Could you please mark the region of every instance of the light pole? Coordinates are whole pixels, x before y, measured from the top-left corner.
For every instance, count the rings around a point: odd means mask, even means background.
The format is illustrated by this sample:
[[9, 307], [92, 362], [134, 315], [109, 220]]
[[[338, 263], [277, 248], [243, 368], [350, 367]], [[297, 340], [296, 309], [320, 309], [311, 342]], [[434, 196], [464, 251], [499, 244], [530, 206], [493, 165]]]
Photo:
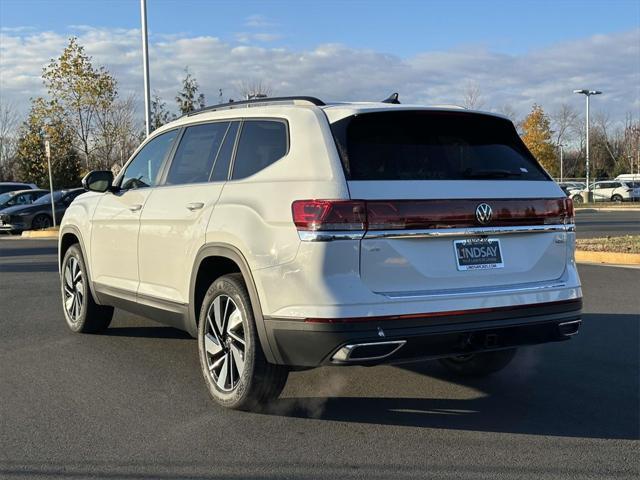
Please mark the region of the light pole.
[[563, 181], [563, 147], [566, 145], [559, 143], [558, 142], [558, 146], [560, 150], [560, 183], [564, 182]]
[[590, 181], [590, 168], [589, 145], [589, 116], [590, 96], [602, 94], [602, 91], [583, 89], [582, 89], [572, 91], [576, 94], [581, 94], [585, 95], [586, 99], [586, 173], [587, 195], [587, 202], [592, 202], [592, 197]]
[[51, 165], [51, 159], [50, 144], [49, 140], [45, 136], [45, 153], [47, 158], [50, 190], [51, 207], [53, 223], [53, 227], [56, 227], [57, 223], [56, 220], [55, 205], [53, 192], [53, 187]]
[[145, 114], [145, 128], [146, 136], [149, 136], [150, 132], [150, 125], [151, 121], [150, 116], [150, 97], [149, 74], [148, 44], [147, 25], [146, 0], [140, 0], [141, 14], [141, 24], [142, 42], [143, 64], [144, 90]]

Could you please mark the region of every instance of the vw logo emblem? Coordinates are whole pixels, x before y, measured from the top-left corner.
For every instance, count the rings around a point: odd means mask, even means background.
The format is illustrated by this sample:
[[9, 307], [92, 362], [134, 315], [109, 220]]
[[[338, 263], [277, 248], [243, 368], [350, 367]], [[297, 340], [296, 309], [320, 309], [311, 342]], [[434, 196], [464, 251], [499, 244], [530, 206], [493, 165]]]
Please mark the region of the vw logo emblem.
[[482, 203], [477, 206], [475, 211], [476, 217], [479, 223], [483, 224], [487, 224], [492, 220], [493, 212], [491, 206], [485, 203]]

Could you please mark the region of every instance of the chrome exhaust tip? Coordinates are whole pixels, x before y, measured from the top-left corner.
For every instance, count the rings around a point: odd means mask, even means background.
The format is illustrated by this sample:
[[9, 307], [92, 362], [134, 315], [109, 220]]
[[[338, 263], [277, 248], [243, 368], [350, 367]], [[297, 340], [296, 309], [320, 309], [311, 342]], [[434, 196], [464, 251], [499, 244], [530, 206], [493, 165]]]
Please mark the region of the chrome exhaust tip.
[[572, 321], [559, 323], [558, 326], [560, 333], [565, 336], [572, 336], [577, 334], [582, 322], [581, 320], [574, 320]]
[[354, 362], [378, 360], [391, 356], [406, 344], [406, 340], [389, 341], [365, 343], [348, 344], [338, 349], [331, 359], [334, 362], [342, 363], [345, 362]]

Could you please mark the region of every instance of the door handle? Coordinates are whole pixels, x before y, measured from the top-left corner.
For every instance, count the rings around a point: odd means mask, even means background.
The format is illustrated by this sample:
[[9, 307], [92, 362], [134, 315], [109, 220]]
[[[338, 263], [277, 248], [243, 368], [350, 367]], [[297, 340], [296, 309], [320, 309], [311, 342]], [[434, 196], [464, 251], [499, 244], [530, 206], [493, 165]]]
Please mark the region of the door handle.
[[191, 211], [199, 210], [199, 209], [203, 208], [204, 204], [205, 203], [199, 202], [194, 202], [187, 204], [185, 207]]
[[140, 204], [135, 204], [128, 207], [131, 212], [134, 212], [139, 211], [142, 207], [142, 205]]

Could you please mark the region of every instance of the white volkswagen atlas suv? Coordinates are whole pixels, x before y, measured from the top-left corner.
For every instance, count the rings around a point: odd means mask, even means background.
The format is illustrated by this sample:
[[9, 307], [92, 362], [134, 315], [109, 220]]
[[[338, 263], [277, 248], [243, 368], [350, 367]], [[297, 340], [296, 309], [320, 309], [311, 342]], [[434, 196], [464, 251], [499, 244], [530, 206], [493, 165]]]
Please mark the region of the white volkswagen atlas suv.
[[92, 171], [82, 182], [89, 192], [74, 200], [61, 224], [59, 247], [62, 303], [67, 324], [74, 332], [98, 332], [108, 327], [115, 306], [183, 330], [196, 337], [203, 377], [214, 401], [231, 408], [256, 409], [280, 394], [290, 370], [329, 365], [364, 365], [437, 359], [447, 368], [460, 375], [485, 375], [506, 367], [519, 346], [566, 340], [579, 331], [583, 295], [574, 258], [574, 215], [572, 203], [526, 148], [511, 122], [501, 116], [458, 108], [398, 105], [396, 97], [383, 102], [326, 104], [313, 97], [282, 97], [218, 105], [188, 114], [154, 131], [135, 152], [115, 179], [110, 171]]

